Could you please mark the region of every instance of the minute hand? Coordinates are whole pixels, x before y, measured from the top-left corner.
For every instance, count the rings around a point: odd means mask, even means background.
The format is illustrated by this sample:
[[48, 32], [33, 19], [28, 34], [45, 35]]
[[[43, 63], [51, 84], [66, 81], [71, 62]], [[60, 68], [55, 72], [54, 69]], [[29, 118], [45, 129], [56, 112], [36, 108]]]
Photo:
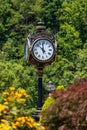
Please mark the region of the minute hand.
[[44, 48], [44, 44], [42, 44], [43, 54], [45, 52]]
[[39, 46], [43, 52], [44, 53], [45, 52], [44, 47]]

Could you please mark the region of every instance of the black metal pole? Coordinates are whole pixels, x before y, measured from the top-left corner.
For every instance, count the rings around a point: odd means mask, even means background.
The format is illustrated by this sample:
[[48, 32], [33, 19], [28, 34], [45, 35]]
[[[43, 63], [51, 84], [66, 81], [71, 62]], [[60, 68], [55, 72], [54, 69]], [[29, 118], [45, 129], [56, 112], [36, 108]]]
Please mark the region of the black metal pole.
[[38, 108], [36, 112], [33, 116], [36, 121], [39, 121], [40, 113], [42, 106], [42, 100], [43, 96], [42, 91], [42, 80], [43, 70], [42, 66], [41, 69], [39, 66], [38, 71]]
[[38, 68], [38, 109], [41, 109], [42, 107], [42, 100], [43, 96], [42, 91], [42, 78], [43, 72], [43, 68]]
[[41, 109], [42, 105], [42, 77], [38, 77], [38, 109]]

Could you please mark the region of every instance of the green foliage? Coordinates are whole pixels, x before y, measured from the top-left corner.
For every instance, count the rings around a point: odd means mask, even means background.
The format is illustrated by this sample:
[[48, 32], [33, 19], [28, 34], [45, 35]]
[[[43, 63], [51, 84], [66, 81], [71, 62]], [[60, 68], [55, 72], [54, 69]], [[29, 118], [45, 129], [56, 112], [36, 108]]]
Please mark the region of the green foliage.
[[[46, 68], [44, 72], [47, 74], [44, 77], [44, 81], [48, 82], [50, 78], [56, 85], [64, 84], [62, 85], [66, 86], [72, 84], [75, 77], [77, 74], [77, 77], [83, 77], [83, 75], [86, 76], [86, 71], [83, 69], [86, 68], [85, 59], [84, 57], [83, 60], [84, 68], [81, 68], [81, 71], [78, 70], [78, 64], [80, 64], [81, 63], [78, 56], [79, 54], [79, 56], [83, 53], [84, 49], [83, 49], [87, 39], [87, 24], [86, 20], [87, 8], [86, 9], [87, 1], [85, 0], [80, 0], [82, 1], [74, 0], [76, 1], [68, 0], [64, 1], [60, 0], [50, 1], [44, 0], [43, 4], [41, 5], [45, 5], [43, 7], [43, 18], [46, 23], [47, 27], [54, 29], [52, 31], [56, 32], [56, 38], [58, 47], [57, 58], [57, 62]], [[86, 55], [82, 56], [85, 57], [85, 56]], [[84, 18], [84, 23], [83, 21]], [[85, 49], [87, 48], [86, 46]], [[84, 25], [84, 29], [83, 27]], [[81, 53], [79, 53], [80, 51]]]
[[[31, 29], [31, 31], [32, 31], [34, 27], [33, 25], [35, 21], [37, 20], [36, 15], [36, 10], [37, 10], [36, 8], [33, 10], [35, 3], [36, 3], [35, 0], [33, 0], [31, 3], [31, 0], [24, 0], [26, 1], [16, 0], [17, 1], [12, 0], [8, 2], [9, 1], [4, 1], [0, 0], [0, 18], [1, 16], [0, 25], [0, 41], [1, 39], [0, 45], [1, 43], [0, 47], [1, 45], [2, 47], [8, 39], [9, 38], [13, 39], [13, 40], [17, 39], [16, 40], [21, 42], [22, 43], [24, 42], [24, 38], [27, 36]], [[38, 9], [39, 7], [41, 5], [38, 5]], [[37, 14], [38, 16], [38, 11]], [[33, 24], [32, 23], [33, 20]], [[3, 41], [4, 39], [4, 43]], [[4, 44], [2, 44], [3, 42]], [[17, 42], [16, 43], [17, 45]]]
[[31, 114], [28, 107], [27, 106], [26, 102], [27, 98], [30, 98], [30, 95], [27, 94], [25, 90], [21, 88], [17, 89], [14, 88], [16, 87], [9, 87], [8, 91], [4, 91], [2, 94], [3, 98], [0, 102], [0, 130], [16, 130], [14, 129], [19, 130], [21, 129], [22, 130], [28, 129], [26, 130], [41, 130], [39, 129], [45, 130], [45, 128], [40, 125], [38, 127], [38, 125], [30, 115], [31, 115]]
[[56, 89], [59, 90], [64, 90], [65, 89], [63, 85], [59, 85], [61, 86], [57, 86]]
[[78, 56], [77, 59], [77, 65], [76, 72], [74, 76], [75, 76], [74, 79], [76, 77], [83, 78], [87, 77], [87, 72], [86, 74], [87, 68], [87, 42], [84, 46], [84, 48], [79, 50], [77, 56]]
[[59, 48], [59, 54], [60, 54], [66, 58], [70, 61], [74, 60], [76, 58], [76, 54], [78, 50], [81, 46], [81, 44], [82, 44], [80, 39], [79, 36], [79, 32], [75, 30], [74, 25], [73, 27], [70, 25], [66, 23], [62, 24], [61, 24], [60, 28], [60, 32], [59, 32], [57, 37], [59, 45], [58, 44]]
[[87, 17], [86, 19], [87, 10], [86, 5], [87, 7], [87, 1], [85, 0], [79, 0], [81, 1], [77, 0], [73, 0], [73, 1], [71, 0], [69, 1], [65, 1], [62, 3], [62, 7], [59, 12], [60, 16], [59, 18], [58, 16], [58, 18], [60, 22], [60, 23], [64, 23], [66, 22], [71, 25], [75, 25], [73, 26], [78, 30], [80, 34], [80, 39], [81, 37], [82, 41], [86, 41], [87, 37], [87, 34], [84, 32], [87, 32], [87, 19], [86, 21]]
[[46, 109], [55, 101], [54, 98], [50, 97], [48, 97], [45, 102], [42, 108], [42, 112]]
[[0, 84], [0, 91], [2, 91], [7, 90], [9, 86], [15, 86], [17, 88], [21, 87], [25, 89], [26, 89], [27, 92], [30, 93], [32, 98], [31, 97], [31, 101], [29, 101], [32, 107], [33, 104], [34, 108], [36, 103], [37, 105], [36, 101], [37, 97], [36, 99], [37, 95], [37, 83], [35, 82], [37, 79], [35, 75], [36, 75], [36, 72], [34, 68], [30, 66], [30, 68], [26, 66], [27, 67], [25, 67], [20, 64], [19, 64], [12, 62], [13, 63], [9, 62], [0, 62], [0, 79], [1, 77]]
[[61, 0], [57, 0], [53, 1], [54, 0], [50, 1], [52, 0], [44, 0], [42, 4], [42, 14], [41, 12], [42, 15], [41, 16], [45, 23], [46, 23], [47, 27], [52, 27], [50, 28], [54, 30], [54, 32], [59, 29], [59, 21], [57, 20], [57, 16], [60, 16], [56, 13], [60, 10], [58, 9], [62, 7], [61, 6], [62, 1]]
[[12, 40], [10, 37], [2, 48], [2, 50], [3, 54], [1, 58], [3, 62], [4, 61], [6, 60], [6, 61], [10, 60], [14, 60], [19, 59], [23, 57], [23, 45], [19, 43], [18, 46], [16, 43], [18, 42], [16, 40]]
[[54, 82], [56, 86], [60, 85], [61, 84], [66, 87], [67, 85], [72, 84], [74, 76], [74, 72], [75, 68], [74, 63], [71, 62], [65, 58], [58, 56], [58, 62], [53, 63], [51, 66], [45, 68], [44, 74], [45, 73], [48, 75], [45, 77], [46, 81], [44, 82], [48, 82], [50, 78], [53, 82]]
[[[51, 104], [55, 102], [55, 99], [53, 97], [49, 96], [45, 101], [42, 107], [41, 114], [42, 115], [43, 115], [44, 111], [50, 106], [51, 106]], [[44, 116], [40, 116], [40, 122], [43, 122], [43, 117]]]
[[[73, 83], [75, 77], [81, 78], [86, 77], [87, 77], [87, 52], [87, 7], [86, 9], [87, 4], [87, 0], [65, 0], [67, 1], [61, 0], [8, 0], [0, 0], [0, 87], [1, 85], [0, 90], [2, 91], [12, 85], [16, 87], [22, 87], [26, 88], [28, 92], [30, 92], [33, 98], [32, 100], [31, 98], [31, 104], [33, 104], [33, 99], [36, 99], [37, 95], [37, 80], [36, 69], [35, 69], [31, 66], [26, 64], [24, 60], [24, 43], [28, 34], [28, 33], [32, 33], [35, 29], [36, 24], [41, 18], [45, 23], [45, 24], [48, 28], [48, 30], [52, 30], [52, 31], [55, 35], [58, 47], [56, 62], [52, 64], [44, 69], [43, 82], [43, 89], [47, 84], [49, 80], [52, 80], [55, 84], [56, 86], [61, 84], [66, 87], [68, 85]], [[35, 96], [33, 94], [34, 92]]]

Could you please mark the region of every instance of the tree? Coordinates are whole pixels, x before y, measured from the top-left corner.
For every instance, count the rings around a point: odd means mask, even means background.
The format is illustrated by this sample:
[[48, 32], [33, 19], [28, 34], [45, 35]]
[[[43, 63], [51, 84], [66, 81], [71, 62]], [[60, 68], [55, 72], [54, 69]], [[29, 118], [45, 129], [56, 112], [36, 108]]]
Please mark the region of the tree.
[[62, 7], [59, 11], [60, 17], [58, 17], [56, 18], [60, 21], [60, 25], [62, 22], [62, 24], [66, 22], [67, 23], [70, 25], [74, 26], [77, 31], [79, 31], [80, 37], [84, 44], [85, 41], [86, 43], [87, 37], [87, 32], [86, 34], [87, 30], [87, 22], [86, 18], [87, 10], [86, 5], [87, 7], [87, 1], [85, 0], [79, 0], [81, 1], [77, 0], [73, 0], [67, 1], [67, 0], [63, 2]]
[[[25, 87], [29, 90], [30, 88], [33, 92], [34, 87], [27, 87], [29, 86], [37, 86], [37, 83], [36, 70], [28, 64], [28, 67], [24, 60], [24, 43], [28, 34], [28, 33], [32, 33], [35, 29], [37, 21], [39, 21], [40, 18], [44, 21], [46, 26], [48, 27], [48, 31], [51, 30], [55, 34], [56, 40], [58, 47], [56, 62], [52, 64], [44, 69], [43, 82], [43, 89], [47, 84], [49, 80], [52, 80], [55, 84], [56, 86], [61, 85], [68, 86], [68, 85], [73, 83], [75, 77], [85, 77], [87, 69], [86, 68], [86, 57], [87, 45], [86, 47], [87, 39], [87, 22], [86, 18], [87, 10], [86, 6], [87, 4], [87, 0], [65, 0], [67, 1], [61, 0], [4, 0], [0, 0], [0, 52], [0, 56], [1, 72], [0, 76], [1, 92], [5, 87], [5, 86], [9, 87], [11, 85], [15, 85], [16, 87], [23, 86], [27, 86]], [[34, 78], [32, 80], [32, 74]], [[17, 73], [19, 68], [19, 73]], [[14, 69], [11, 68], [13, 67]], [[7, 68], [8, 70], [5, 69]]]
[[[48, 82], [49, 78], [50, 79], [57, 85], [57, 84], [66, 86], [73, 83], [74, 78], [76, 74], [81, 77], [83, 75], [76, 69], [78, 69], [77, 64], [79, 64], [77, 60], [77, 58], [80, 62], [78, 55], [81, 53], [78, 54], [78, 51], [79, 52], [84, 53], [84, 49], [83, 49], [87, 39], [87, 33], [85, 33], [86, 31], [87, 26], [86, 23], [86, 18], [87, 10], [86, 8], [87, 2], [86, 0], [80, 1], [76, 0], [74, 1], [70, 0], [62, 1], [57, 0], [57, 1], [44, 0], [43, 5], [42, 3], [43, 11], [43, 15], [42, 15], [44, 20], [47, 24], [47, 27], [56, 30], [56, 38], [58, 47], [57, 58], [57, 62], [52, 64], [49, 68], [48, 66], [46, 70], [45, 68], [45, 74], [46, 72], [47, 76], [44, 76]], [[86, 74], [86, 70], [84, 70], [85, 76]], [[82, 57], [85, 57], [85, 53], [84, 56]], [[84, 23], [83, 21], [84, 18]], [[83, 74], [83, 69], [82, 72]], [[44, 8], [43, 6], [44, 4]], [[85, 62], [84, 60], [83, 62]]]
[[87, 43], [85, 43], [84, 46], [84, 48], [79, 50], [77, 54], [76, 67], [76, 71], [74, 75], [74, 79], [76, 77], [83, 78], [87, 77], [87, 72], [86, 74], [87, 68]]
[[[3, 42], [5, 45], [5, 41], [7, 41], [9, 37], [10, 38], [14, 40], [15, 39], [21, 42], [22, 44], [24, 41], [24, 39], [28, 34], [31, 29], [32, 31], [34, 27], [33, 25], [37, 19], [37, 16], [36, 17], [35, 12], [37, 9], [36, 10], [34, 9], [33, 11], [34, 6], [36, 2], [36, 0], [30, 1], [32, 0], [24, 0], [26, 1], [20, 0], [9, 0], [11, 1], [6, 0], [4, 1], [0, 0], [0, 10], [1, 8], [0, 13], [0, 18], [1, 16], [0, 25], [0, 29], [1, 29], [0, 34], [1, 46]], [[39, 10], [38, 8], [37, 15], [38, 14]], [[39, 9], [39, 4], [38, 7]], [[4, 43], [3, 41], [4, 39]]]
[[56, 1], [52, 0], [44, 0], [42, 4], [42, 10], [41, 17], [46, 24], [46, 26], [52, 29], [53, 31], [54, 29], [54, 33], [58, 31], [59, 29], [59, 20], [56, 18], [60, 16], [58, 15], [57, 14], [57, 13], [61, 7], [62, 1], [60, 0], [54, 0]]
[[76, 53], [78, 52], [79, 48], [81, 48], [82, 43], [80, 39], [79, 33], [80, 32], [76, 31], [75, 27], [68, 24], [69, 23], [65, 23], [60, 25], [60, 30], [57, 36], [58, 46], [59, 51], [59, 55], [61, 55], [70, 61], [73, 61], [76, 57]]

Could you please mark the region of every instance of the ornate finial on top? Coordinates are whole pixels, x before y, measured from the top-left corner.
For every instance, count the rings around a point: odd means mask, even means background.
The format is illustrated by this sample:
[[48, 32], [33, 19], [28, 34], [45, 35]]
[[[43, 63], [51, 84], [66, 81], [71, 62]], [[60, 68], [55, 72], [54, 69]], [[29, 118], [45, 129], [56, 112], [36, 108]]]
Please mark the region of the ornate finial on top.
[[45, 30], [46, 29], [46, 25], [45, 27], [44, 22], [40, 21], [39, 23], [38, 21], [36, 28], [38, 31]]

